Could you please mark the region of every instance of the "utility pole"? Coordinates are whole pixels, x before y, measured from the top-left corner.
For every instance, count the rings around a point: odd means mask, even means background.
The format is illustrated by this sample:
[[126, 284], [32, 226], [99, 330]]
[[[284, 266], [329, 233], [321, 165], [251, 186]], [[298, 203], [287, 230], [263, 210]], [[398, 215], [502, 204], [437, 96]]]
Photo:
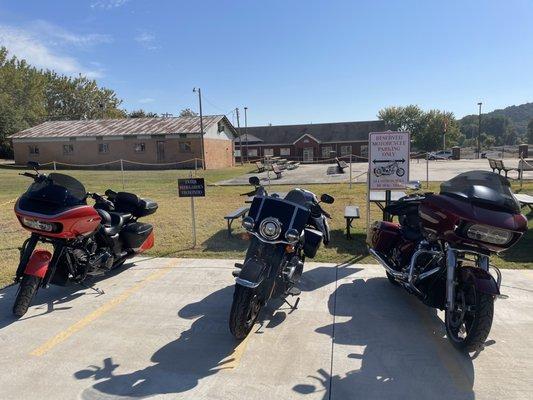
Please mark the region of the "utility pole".
[[480, 143], [481, 125], [481, 112], [482, 102], [478, 102], [479, 109], [478, 124], [478, 128], [477, 147], [477, 157], [478, 159], [481, 158], [480, 153]]
[[248, 144], [247, 127], [247, 111], [248, 107], [244, 107], [245, 115], [245, 136], [246, 146], [245, 144], [246, 152], [246, 159], [247, 163], [249, 162], [248, 151]]
[[193, 88], [193, 92], [198, 93], [199, 101], [200, 126], [201, 142], [201, 153], [202, 165], [202, 169], [206, 169], [205, 163], [204, 150], [204, 139], [203, 120], [202, 107], [201, 92], [201, 88]]
[[444, 123], [443, 140], [443, 149], [445, 152], [446, 148], [446, 137], [448, 121], [446, 117], [444, 119]]
[[242, 148], [242, 137], [240, 129], [239, 110], [238, 108], [235, 109], [236, 113], [237, 123], [238, 127], [239, 139], [239, 143], [240, 159], [241, 165], [244, 165], [243, 155]]

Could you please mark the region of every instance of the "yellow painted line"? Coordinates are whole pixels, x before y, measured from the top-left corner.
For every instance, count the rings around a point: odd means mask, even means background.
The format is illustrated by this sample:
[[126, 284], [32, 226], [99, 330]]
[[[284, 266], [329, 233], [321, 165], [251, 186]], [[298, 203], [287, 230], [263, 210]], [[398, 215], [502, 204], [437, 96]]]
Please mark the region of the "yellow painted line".
[[69, 338], [69, 337], [81, 330], [100, 317], [128, 299], [132, 295], [140, 290], [150, 282], [157, 280], [172, 270], [169, 267], [176, 261], [173, 261], [145, 278], [116, 297], [101, 306], [97, 309], [80, 320], [50, 339], [42, 345], [32, 351], [29, 355], [37, 356], [41, 356]]
[[212, 369], [214, 370], [233, 369], [237, 368], [244, 353], [247, 347], [248, 342], [253, 333], [253, 328], [249, 335], [248, 333], [246, 338], [241, 341], [235, 348], [232, 354], [231, 354], [219, 362], [216, 368]]

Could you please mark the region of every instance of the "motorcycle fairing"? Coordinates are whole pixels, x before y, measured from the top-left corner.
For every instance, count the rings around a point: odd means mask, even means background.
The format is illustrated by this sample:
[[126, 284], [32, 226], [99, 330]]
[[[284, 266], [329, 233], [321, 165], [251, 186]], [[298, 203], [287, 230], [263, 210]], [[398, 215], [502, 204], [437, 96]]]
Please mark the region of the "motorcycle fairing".
[[52, 258], [52, 254], [48, 251], [40, 249], [36, 249], [32, 254], [25, 268], [24, 272], [25, 274], [35, 276], [40, 278], [44, 278], [48, 269], [48, 267]]
[[480, 268], [471, 266], [464, 266], [457, 269], [458, 273], [458, 278], [464, 282], [472, 281], [475, 286], [477, 291], [488, 294], [496, 296], [500, 295], [500, 291], [497, 283], [493, 276], [488, 272]]

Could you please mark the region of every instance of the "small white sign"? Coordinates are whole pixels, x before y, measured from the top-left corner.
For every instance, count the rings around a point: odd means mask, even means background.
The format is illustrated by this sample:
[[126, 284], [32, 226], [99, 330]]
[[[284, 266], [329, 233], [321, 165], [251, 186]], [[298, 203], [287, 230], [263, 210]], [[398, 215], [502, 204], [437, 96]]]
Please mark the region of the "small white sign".
[[369, 134], [369, 186], [371, 190], [388, 190], [405, 188], [409, 180], [410, 132], [403, 132], [388, 131], [384, 132], [373, 132]]

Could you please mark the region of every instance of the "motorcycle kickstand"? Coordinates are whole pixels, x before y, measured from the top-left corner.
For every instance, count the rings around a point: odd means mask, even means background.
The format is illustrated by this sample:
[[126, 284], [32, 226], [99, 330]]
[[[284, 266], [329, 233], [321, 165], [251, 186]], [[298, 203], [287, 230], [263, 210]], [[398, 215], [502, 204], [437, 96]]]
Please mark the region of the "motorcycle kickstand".
[[100, 295], [104, 295], [105, 293], [104, 291], [91, 285], [88, 285], [84, 282], [80, 282], [80, 286], [81, 284], [84, 288], [89, 289], [94, 291], [98, 294]]
[[[291, 312], [292, 312], [298, 308], [299, 300], [300, 302], [300, 297], [297, 297], [296, 301], [295, 301], [294, 305], [290, 304], [285, 297], [283, 300], [291, 309], [290, 313]], [[293, 286], [288, 290], [287, 294], [293, 296], [298, 296], [301, 294], [301, 290]]]
[[284, 303], [286, 303], [291, 309], [292, 310], [288, 313], [291, 313], [297, 309], [298, 308], [299, 300], [300, 302], [300, 297], [298, 297], [295, 302], [294, 305], [288, 302], [286, 298], [284, 299]]

